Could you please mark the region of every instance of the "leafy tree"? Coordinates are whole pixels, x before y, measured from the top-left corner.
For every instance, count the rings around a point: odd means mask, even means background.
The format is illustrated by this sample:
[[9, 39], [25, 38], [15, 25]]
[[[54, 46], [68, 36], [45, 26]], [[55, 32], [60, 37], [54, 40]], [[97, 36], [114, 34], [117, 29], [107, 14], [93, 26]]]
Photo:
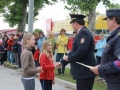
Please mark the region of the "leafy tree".
[[[0, 11], [2, 11], [4, 18], [5, 16], [5, 21], [8, 22], [11, 27], [16, 26], [17, 24], [18, 28], [18, 31], [21, 30], [25, 31], [26, 24], [28, 20], [27, 16], [28, 18], [27, 6], [28, 8], [28, 0], [11, 0], [10, 1], [10, 2], [9, 3], [5, 2], [3, 2], [4, 0], [3, 0], [1, 2], [0, 0], [0, 5], [2, 5], [4, 3], [6, 4], [4, 5], [3, 5], [1, 9]], [[39, 13], [38, 11], [42, 9], [44, 7], [46, 6], [44, 5], [52, 5], [53, 3], [54, 2], [58, 0], [50, 0], [52, 1], [46, 0], [34, 0], [34, 17], [34, 21], [38, 19], [35, 18]], [[9, 0], [6, 0], [4, 1], [8, 1], [9, 1]]]
[[[110, 0], [60, 0], [63, 1], [65, 4], [65, 2], [71, 7], [67, 10], [73, 10], [73, 9], [78, 11], [79, 8], [80, 11], [84, 11], [85, 13], [86, 15], [87, 13], [88, 19], [88, 27], [92, 33], [93, 31], [94, 33], [95, 28], [95, 24], [96, 14], [96, 7], [98, 4], [99, 3], [102, 1], [105, 6], [109, 6], [110, 4]], [[76, 7], [76, 9], [73, 8]], [[82, 12], [80, 13], [84, 14]], [[66, 6], [65, 7], [66, 9]]]
[[41, 33], [39, 32], [44, 32], [40, 29], [36, 28], [34, 31], [34, 34], [36, 32]]
[[114, 9], [119, 8], [120, 10], [120, 4], [117, 3], [113, 4], [115, 3], [110, 3], [108, 7], [105, 8], [110, 9]]

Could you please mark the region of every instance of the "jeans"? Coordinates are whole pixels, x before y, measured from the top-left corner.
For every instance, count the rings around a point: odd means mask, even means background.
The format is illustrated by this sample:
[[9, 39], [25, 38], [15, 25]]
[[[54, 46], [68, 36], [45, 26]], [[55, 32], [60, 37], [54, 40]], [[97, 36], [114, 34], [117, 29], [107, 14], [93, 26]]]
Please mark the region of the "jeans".
[[8, 61], [11, 63], [15, 62], [14, 61], [14, 56], [13, 52], [9, 51], [7, 51], [7, 53]]
[[[63, 60], [64, 53], [57, 53], [56, 58], [56, 62], [59, 62], [62, 58]], [[58, 69], [58, 74], [64, 74], [65, 68], [64, 64], [63, 66], [62, 64], [62, 71], [60, 67], [60, 69]]]
[[35, 90], [35, 80], [33, 79], [26, 80], [26, 79], [21, 78], [22, 84], [23, 82], [24, 90]]

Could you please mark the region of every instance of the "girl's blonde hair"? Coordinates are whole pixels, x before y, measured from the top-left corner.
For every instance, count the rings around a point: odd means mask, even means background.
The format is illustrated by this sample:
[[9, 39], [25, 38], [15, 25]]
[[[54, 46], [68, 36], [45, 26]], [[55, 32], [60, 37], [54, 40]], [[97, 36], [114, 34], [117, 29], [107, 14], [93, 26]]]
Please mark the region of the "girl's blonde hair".
[[27, 40], [30, 40], [32, 36], [35, 36], [33, 34], [29, 33], [25, 33], [23, 37], [23, 45], [26, 45], [27, 44]]
[[47, 49], [48, 44], [52, 43], [48, 40], [44, 40], [46, 41], [43, 41], [42, 45], [42, 49], [41, 54], [44, 53], [48, 56], [47, 57], [52, 59], [53, 55], [52, 54], [52, 50], [49, 52]]
[[52, 31], [48, 31], [47, 34], [51, 37], [49, 38], [54, 38], [55, 37], [53, 32]]

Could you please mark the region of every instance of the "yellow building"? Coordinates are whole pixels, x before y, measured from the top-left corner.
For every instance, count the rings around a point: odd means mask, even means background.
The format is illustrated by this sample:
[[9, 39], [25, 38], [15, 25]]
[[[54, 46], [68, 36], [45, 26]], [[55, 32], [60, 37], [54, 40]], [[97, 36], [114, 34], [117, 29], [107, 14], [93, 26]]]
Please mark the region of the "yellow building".
[[[57, 21], [53, 22], [52, 32], [53, 30], [55, 33], [59, 33], [61, 28], [65, 28], [66, 32], [71, 34], [73, 31], [73, 30], [70, 24], [70, 20], [64, 20], [60, 21]], [[107, 29], [106, 21], [105, 20], [101, 20], [106, 16], [104, 15], [99, 15], [97, 16], [96, 17], [95, 30], [96, 33], [98, 33], [104, 30], [108, 30]], [[85, 26], [87, 27], [88, 25], [86, 20]]]

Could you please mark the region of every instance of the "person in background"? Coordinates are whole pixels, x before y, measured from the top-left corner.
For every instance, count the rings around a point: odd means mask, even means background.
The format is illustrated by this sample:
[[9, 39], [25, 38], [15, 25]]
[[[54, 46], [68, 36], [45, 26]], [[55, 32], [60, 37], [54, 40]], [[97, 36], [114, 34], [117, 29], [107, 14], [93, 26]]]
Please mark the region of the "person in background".
[[8, 37], [6, 32], [2, 32], [2, 34], [3, 38], [2, 36], [3, 44], [2, 45], [4, 49], [3, 60], [6, 61], [7, 61], [7, 51], [8, 43], [7, 45]]
[[72, 45], [77, 33], [75, 32], [73, 32], [73, 37], [69, 38], [68, 40], [68, 44], [67, 45], [68, 51], [71, 51], [72, 49]]
[[[103, 53], [106, 43], [106, 39], [104, 38], [104, 34], [103, 33], [99, 33], [99, 39], [101, 40], [98, 40], [95, 47], [97, 51], [96, 53], [97, 65], [100, 65], [102, 53]], [[97, 79], [100, 80], [105, 81], [100, 74], [100, 78]]]
[[106, 17], [102, 20], [106, 20], [106, 21], [108, 28], [109, 32], [110, 30], [110, 36], [107, 38], [106, 43], [107, 43], [104, 49], [104, 51], [101, 58], [101, 64], [96, 66], [92, 68], [91, 67], [91, 72], [92, 70], [95, 74], [99, 75], [98, 74], [102, 75], [102, 76], [105, 80], [107, 84], [107, 90], [120, 90], [120, 9], [110, 9], [106, 11]]
[[48, 31], [47, 34], [47, 38], [52, 44], [52, 50], [54, 56], [55, 53], [55, 40], [54, 33], [52, 31]]
[[33, 56], [31, 50], [32, 46], [33, 48], [35, 44], [35, 39], [34, 35], [30, 34], [31, 33], [27, 33], [23, 36], [23, 40], [24, 50], [23, 50], [21, 55], [21, 59], [22, 71], [23, 69], [21, 80], [23, 84], [24, 88], [24, 90], [35, 90], [35, 77], [34, 77], [36, 73], [41, 72], [42, 71], [40, 67], [38, 67], [36, 68]]
[[7, 42], [8, 45], [7, 50], [7, 56], [8, 60], [12, 65], [14, 62], [14, 53], [13, 55], [12, 47], [14, 43], [14, 34], [11, 34]]
[[53, 55], [52, 50], [52, 45], [50, 41], [47, 40], [42, 43], [42, 48], [39, 60], [40, 64], [40, 65], [42, 68], [43, 72], [41, 72], [39, 77], [42, 89], [43, 90], [52, 90], [52, 84], [54, 84], [55, 83], [54, 78], [54, 69], [55, 67], [53, 59], [53, 57], [52, 53]]
[[35, 32], [34, 34], [36, 43], [34, 44], [37, 45], [37, 42], [39, 38], [40, 37], [39, 32]]
[[3, 63], [3, 59], [4, 49], [2, 45], [3, 43], [2, 39], [2, 35], [0, 35], [0, 65], [4, 64]]
[[[56, 58], [56, 62], [58, 62], [62, 59], [63, 59], [64, 54], [67, 54], [67, 49], [68, 37], [66, 35], [66, 31], [63, 27], [60, 31], [60, 35], [59, 35], [56, 43], [57, 47], [57, 53]], [[62, 65], [62, 71], [60, 67], [58, 70], [57, 76], [58, 75], [64, 75], [65, 67], [66, 66]]]
[[37, 45], [40, 51], [41, 51], [42, 46], [42, 42], [47, 39], [46, 38], [44, 35], [43, 31], [42, 31], [40, 32], [39, 33], [39, 38], [37, 42]]
[[36, 67], [40, 66], [39, 65], [39, 59], [40, 51], [37, 45], [35, 45], [35, 49], [34, 58]]
[[18, 42], [17, 44], [18, 40], [18, 36], [17, 33], [14, 37], [14, 42], [13, 47], [12, 45], [14, 55], [15, 61], [15, 65], [17, 65], [17, 68], [19, 64], [18, 59]]
[[18, 43], [17, 41], [18, 45], [18, 56], [19, 68], [21, 68], [21, 62], [20, 58], [22, 50], [22, 42], [23, 34], [24, 34], [22, 30], [18, 32], [19, 36], [18, 39]]

